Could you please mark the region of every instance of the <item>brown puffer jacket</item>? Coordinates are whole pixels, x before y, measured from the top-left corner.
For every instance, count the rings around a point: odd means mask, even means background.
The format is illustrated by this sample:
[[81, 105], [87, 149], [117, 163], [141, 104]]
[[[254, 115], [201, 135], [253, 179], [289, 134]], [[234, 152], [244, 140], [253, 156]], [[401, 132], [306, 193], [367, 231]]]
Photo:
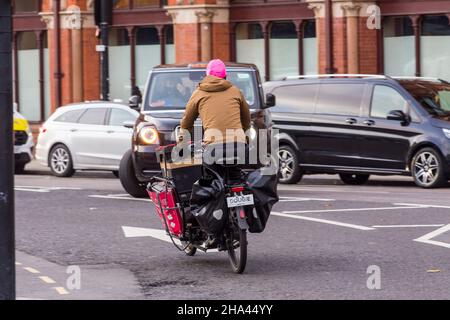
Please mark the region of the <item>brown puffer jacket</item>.
[[[234, 141], [241, 142], [245, 142], [246, 140], [244, 131], [250, 129], [250, 114], [248, 105], [240, 90], [229, 81], [213, 76], [206, 76], [200, 83], [198, 87], [193, 93], [187, 104], [183, 119], [181, 121], [182, 136], [186, 130], [192, 133], [194, 123], [198, 116], [201, 118], [204, 130], [204, 142], [208, 143], [219, 142], [230, 142]], [[222, 139], [213, 135], [216, 130], [220, 131], [222, 135]], [[234, 129], [234, 133], [226, 135], [228, 129]]]

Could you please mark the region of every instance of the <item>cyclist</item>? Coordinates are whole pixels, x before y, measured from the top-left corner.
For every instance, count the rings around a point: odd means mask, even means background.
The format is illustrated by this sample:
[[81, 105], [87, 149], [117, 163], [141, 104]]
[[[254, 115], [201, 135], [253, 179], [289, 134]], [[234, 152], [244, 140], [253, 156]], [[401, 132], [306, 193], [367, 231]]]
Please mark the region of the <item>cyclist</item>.
[[[187, 132], [192, 133], [195, 120], [200, 116], [204, 130], [203, 142], [207, 145], [222, 144], [224, 153], [228, 145], [231, 146], [236, 152], [241, 146], [246, 144], [246, 138], [245, 131], [249, 129], [251, 121], [249, 107], [241, 91], [229, 81], [226, 80], [227, 73], [225, 64], [220, 59], [210, 60], [207, 66], [206, 77], [199, 83], [198, 87], [193, 93], [186, 106], [186, 110], [180, 124], [181, 130], [180, 134], [178, 138], [178, 142], [183, 142]], [[223, 176], [224, 170], [222, 166], [212, 163], [208, 163], [204, 158], [204, 164], [210, 167], [219, 174]], [[230, 168], [229, 172], [231, 180], [240, 178], [240, 168]], [[216, 235], [210, 235], [209, 240], [209, 246], [211, 247], [218, 243]]]

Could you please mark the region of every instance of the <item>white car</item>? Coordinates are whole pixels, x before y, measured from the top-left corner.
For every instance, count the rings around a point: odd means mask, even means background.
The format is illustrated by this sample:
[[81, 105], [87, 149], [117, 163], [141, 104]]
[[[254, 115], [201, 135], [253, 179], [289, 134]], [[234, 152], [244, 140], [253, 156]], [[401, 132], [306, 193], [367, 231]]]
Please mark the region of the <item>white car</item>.
[[36, 159], [42, 164], [49, 167], [54, 175], [61, 177], [68, 177], [73, 175], [76, 170], [98, 170], [113, 171], [116, 177], [123, 154], [130, 149], [134, 123], [139, 115], [138, 112], [123, 104], [102, 101], [100, 102], [93, 102], [74, 104], [58, 108], [42, 126], [38, 138], [36, 149]]

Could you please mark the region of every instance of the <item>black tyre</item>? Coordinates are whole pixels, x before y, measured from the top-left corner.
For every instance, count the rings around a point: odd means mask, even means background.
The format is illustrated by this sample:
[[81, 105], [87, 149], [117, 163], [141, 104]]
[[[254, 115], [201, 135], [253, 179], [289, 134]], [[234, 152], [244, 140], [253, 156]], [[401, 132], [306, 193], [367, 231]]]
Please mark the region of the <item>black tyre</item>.
[[15, 166], [15, 174], [23, 174], [25, 171], [25, 163], [16, 163]]
[[[234, 273], [240, 274], [244, 272], [246, 266], [247, 258], [247, 231], [240, 229], [236, 223], [233, 223], [231, 229], [228, 233], [227, 238], [227, 249], [231, 266]], [[239, 211], [239, 208], [235, 209]]]
[[119, 178], [122, 185], [126, 192], [132, 196], [136, 198], [143, 198], [148, 196], [146, 189], [138, 180], [135, 175], [134, 166], [133, 167], [132, 153], [129, 149], [124, 155], [120, 163], [119, 172]]
[[280, 146], [278, 151], [279, 161], [279, 172], [280, 170], [279, 178], [279, 182], [283, 184], [296, 184], [302, 179], [303, 175], [302, 171], [300, 170], [297, 152], [290, 146], [286, 145]]
[[76, 172], [73, 168], [73, 162], [71, 154], [69, 150], [66, 146], [62, 144], [58, 144], [53, 147], [50, 152], [49, 157], [49, 166], [54, 176], [61, 177], [71, 177]]
[[424, 148], [417, 152], [413, 158], [411, 162], [411, 171], [414, 181], [417, 186], [424, 188], [435, 188], [443, 186], [447, 181], [446, 174], [444, 168], [444, 162], [441, 156], [438, 152], [431, 148]]
[[360, 185], [364, 184], [369, 180], [370, 176], [371, 175], [363, 174], [339, 174], [340, 178], [345, 184], [352, 185]]

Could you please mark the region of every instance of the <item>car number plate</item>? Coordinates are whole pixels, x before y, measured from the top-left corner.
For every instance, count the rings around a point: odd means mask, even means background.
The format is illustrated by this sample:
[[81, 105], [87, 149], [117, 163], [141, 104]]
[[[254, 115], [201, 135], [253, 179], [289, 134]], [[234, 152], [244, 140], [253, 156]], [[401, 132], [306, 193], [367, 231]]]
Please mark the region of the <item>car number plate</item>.
[[227, 205], [229, 208], [233, 207], [246, 206], [253, 205], [254, 203], [253, 195], [251, 194], [247, 194], [249, 195], [241, 195], [230, 197], [227, 198]]

